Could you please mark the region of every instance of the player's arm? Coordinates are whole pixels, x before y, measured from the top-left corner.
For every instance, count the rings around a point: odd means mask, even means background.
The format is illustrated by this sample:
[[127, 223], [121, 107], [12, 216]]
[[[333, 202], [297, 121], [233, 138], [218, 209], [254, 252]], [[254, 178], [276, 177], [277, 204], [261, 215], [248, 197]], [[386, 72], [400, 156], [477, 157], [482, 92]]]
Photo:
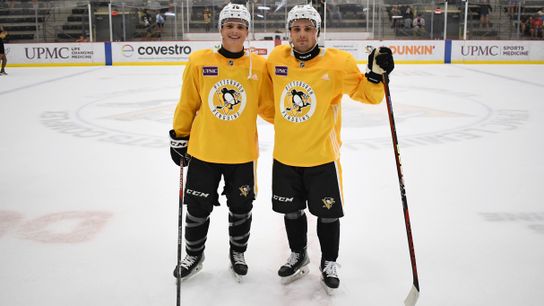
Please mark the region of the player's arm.
[[201, 104], [201, 100], [199, 84], [199, 69], [189, 61], [185, 69], [183, 76], [183, 80], [180, 97], [174, 113], [173, 126], [176, 136], [186, 136], [190, 135], [192, 125], [197, 112], [200, 108]]
[[169, 131], [170, 141], [170, 153], [173, 161], [179, 166], [182, 158], [184, 158], [184, 164], [187, 165], [189, 157], [187, 153], [189, 139], [193, 122], [197, 112], [200, 108], [201, 102], [200, 93], [200, 89], [198, 85], [199, 69], [189, 61], [185, 69], [183, 76], [183, 80], [180, 98], [175, 110], [173, 124], [173, 129]]
[[377, 53], [374, 51], [369, 55], [369, 59], [367, 67], [369, 71], [363, 75], [360, 71], [355, 62], [355, 60], [350, 54], [346, 60], [346, 71], [344, 81], [344, 93], [346, 93], [355, 100], [371, 104], [378, 104], [383, 100], [384, 94], [383, 84], [381, 82], [382, 74], [386, 73], [388, 74], [394, 69], [394, 64], [390, 48], [383, 48], [389, 50], [388, 54]]
[[261, 87], [259, 93], [258, 113], [261, 118], [268, 122], [272, 124], [274, 123], [274, 117], [275, 113], [274, 104], [274, 99], [272, 81], [269, 74], [267, 67], [265, 65], [265, 72], [263, 73]]

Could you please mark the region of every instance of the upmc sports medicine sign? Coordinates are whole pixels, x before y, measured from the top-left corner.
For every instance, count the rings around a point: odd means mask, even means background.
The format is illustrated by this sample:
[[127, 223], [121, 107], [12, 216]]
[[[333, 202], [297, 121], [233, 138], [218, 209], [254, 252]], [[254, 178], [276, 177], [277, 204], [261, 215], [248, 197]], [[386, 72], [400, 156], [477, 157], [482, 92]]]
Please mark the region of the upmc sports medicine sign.
[[544, 49], [541, 42], [523, 41], [452, 41], [451, 60], [452, 63], [513, 63], [525, 63], [538, 61], [544, 59]]
[[77, 65], [81, 66], [90, 65], [103, 65], [105, 60], [104, 43], [44, 43], [42, 44], [9, 44], [9, 55], [8, 53], [9, 64], [15, 66], [38, 66], [43, 65], [52, 66], [59, 65], [57, 66]]

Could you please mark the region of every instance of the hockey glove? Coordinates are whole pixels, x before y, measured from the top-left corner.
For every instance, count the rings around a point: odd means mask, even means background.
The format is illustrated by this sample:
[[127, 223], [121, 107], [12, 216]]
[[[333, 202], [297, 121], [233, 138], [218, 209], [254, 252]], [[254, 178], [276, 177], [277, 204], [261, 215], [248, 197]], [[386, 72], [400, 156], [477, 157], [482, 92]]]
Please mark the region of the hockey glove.
[[184, 166], [188, 165], [190, 158], [187, 152], [189, 139], [189, 136], [181, 137], [176, 137], [175, 130], [169, 130], [170, 140], [170, 154], [172, 159], [176, 164], [176, 165], [180, 166], [181, 157], [183, 158]]
[[394, 67], [394, 62], [391, 49], [384, 47], [380, 47], [379, 49], [375, 48], [368, 57], [368, 71], [365, 75], [369, 81], [376, 84], [381, 82], [383, 74], [389, 75], [393, 71]]

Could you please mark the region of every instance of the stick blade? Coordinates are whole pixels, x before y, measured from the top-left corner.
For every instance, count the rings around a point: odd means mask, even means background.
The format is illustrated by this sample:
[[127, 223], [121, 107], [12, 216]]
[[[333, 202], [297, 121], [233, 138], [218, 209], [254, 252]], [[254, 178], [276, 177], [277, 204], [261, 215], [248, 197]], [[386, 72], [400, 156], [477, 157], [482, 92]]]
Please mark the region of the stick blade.
[[419, 297], [419, 290], [414, 286], [413, 285], [409, 293], [404, 302], [405, 306], [412, 306], [416, 305], [417, 301]]

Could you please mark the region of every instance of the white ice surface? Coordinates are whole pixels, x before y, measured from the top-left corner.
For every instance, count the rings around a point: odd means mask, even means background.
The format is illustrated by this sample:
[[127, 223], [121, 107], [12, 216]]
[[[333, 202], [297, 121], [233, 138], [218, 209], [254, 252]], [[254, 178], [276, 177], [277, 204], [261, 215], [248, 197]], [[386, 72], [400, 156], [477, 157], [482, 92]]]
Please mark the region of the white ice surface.
[[[115, 306], [174, 305], [176, 285], [171, 273], [176, 261], [179, 169], [169, 159], [167, 133], [179, 94], [182, 67], [157, 67], [11, 68], [0, 80], [0, 306], [110, 305]], [[436, 306], [539, 306], [544, 304], [544, 202], [542, 198], [544, 133], [544, 65], [399, 65], [391, 77], [391, 92], [395, 111], [421, 287], [419, 305]], [[270, 209], [272, 126], [259, 121], [261, 152], [258, 171], [259, 194], [255, 204], [253, 225], [247, 257], [250, 273], [242, 284], [235, 283], [228, 269], [227, 211], [224, 204], [213, 211], [206, 251], [206, 259], [202, 272], [182, 285], [182, 305], [318, 305], [401, 305], [412, 285], [411, 271], [399, 190], [385, 103], [377, 106], [360, 104], [343, 98], [343, 145], [342, 157], [346, 216], [342, 219], [340, 257], [341, 288], [336, 296], [327, 296], [319, 283], [318, 265], [320, 252], [315, 230], [315, 217], [309, 217], [310, 276], [284, 287], [275, 273], [289, 255], [282, 217]]]

